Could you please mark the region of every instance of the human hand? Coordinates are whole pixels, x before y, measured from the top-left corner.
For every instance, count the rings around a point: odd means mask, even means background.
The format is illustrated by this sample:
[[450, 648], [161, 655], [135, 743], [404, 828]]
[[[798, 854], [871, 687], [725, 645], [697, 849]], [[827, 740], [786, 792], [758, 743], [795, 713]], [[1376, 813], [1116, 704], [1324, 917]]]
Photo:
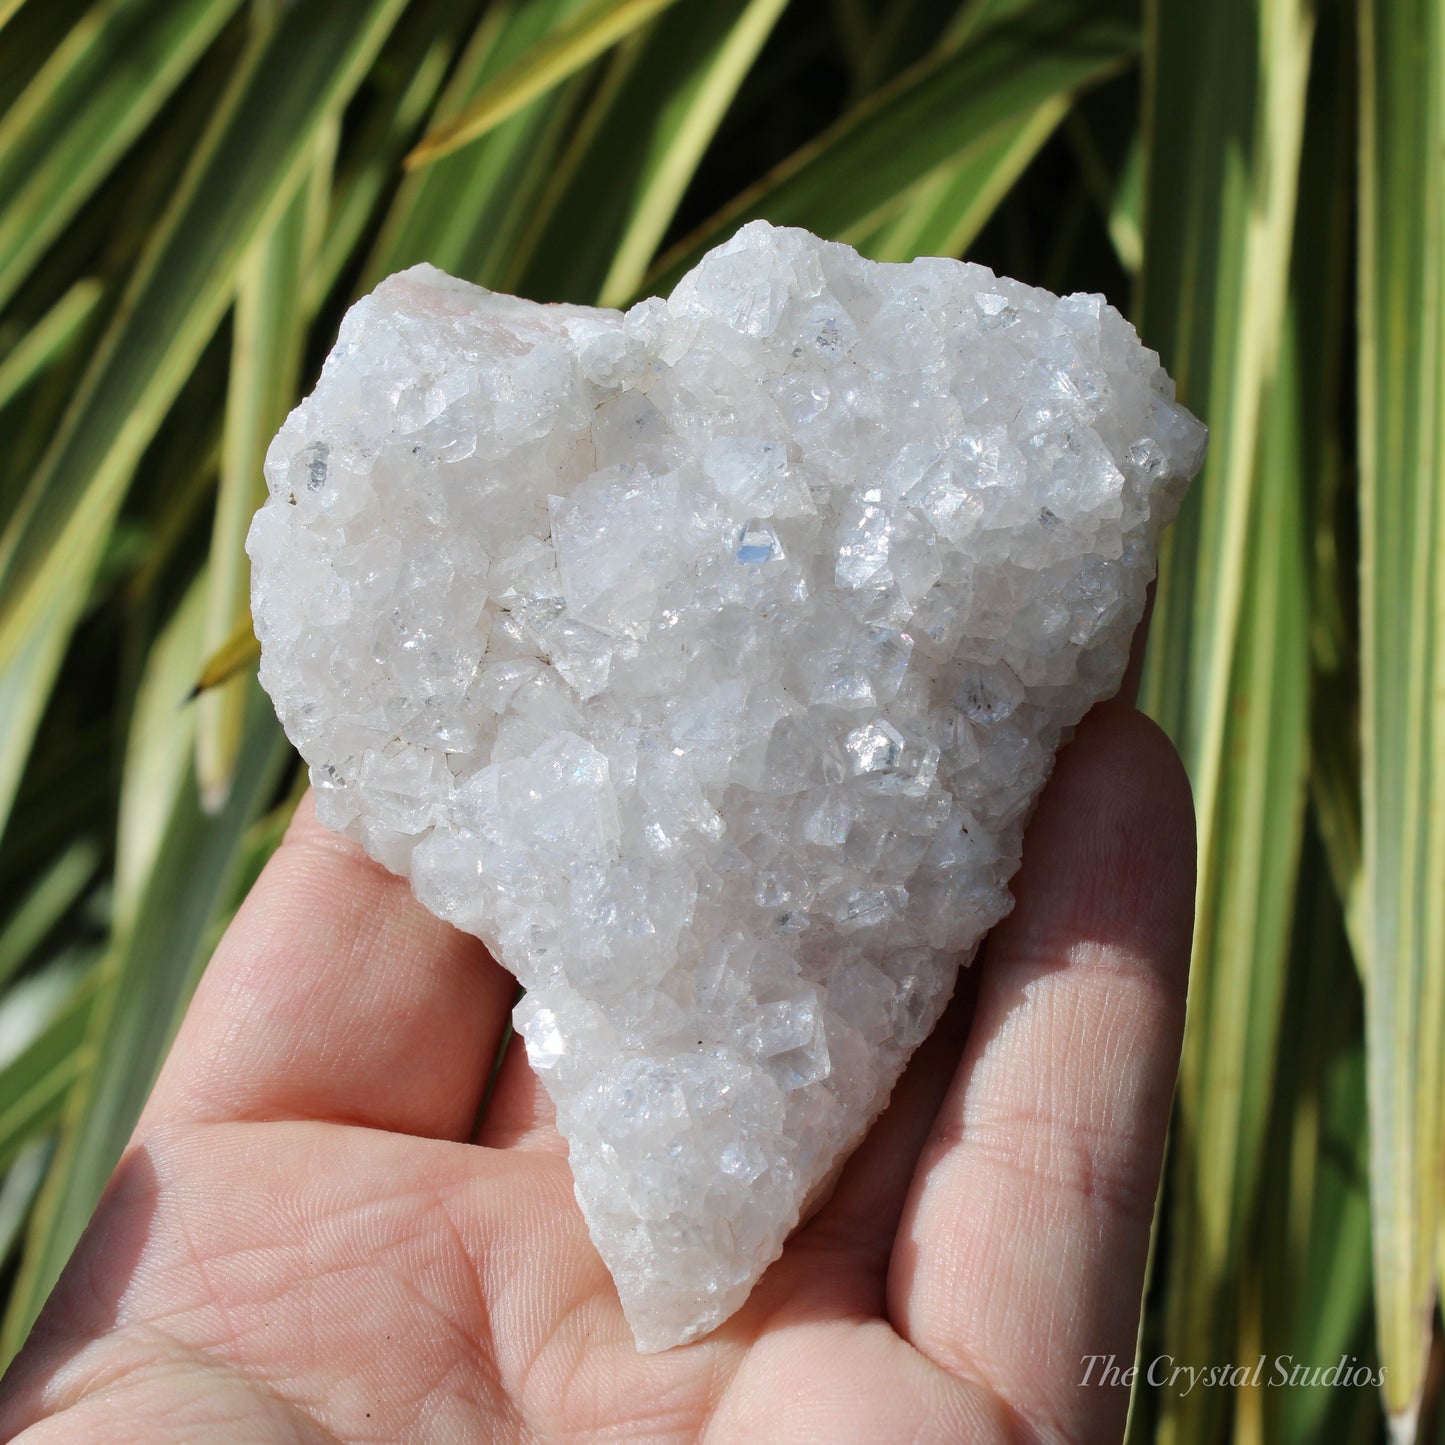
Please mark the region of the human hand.
[[1193, 884], [1193, 828], [1188, 786], [1170, 744], [1141, 714], [1118, 700], [1095, 708], [1062, 754], [1027, 836], [1014, 913], [999, 926], [826, 1205], [794, 1236], [742, 1310], [706, 1340], [655, 1356], [637, 1355], [610, 1280], [584, 1229], [548, 1101], [514, 1042], [473, 1141], [473, 1126], [515, 987], [477, 942], [428, 916], [399, 880], [317, 825], [308, 800], [211, 962], [127, 1153], [29, 1342], [0, 1388], [0, 1437], [34, 1445], [532, 1441], [1094, 1441], [1120, 1436], [1128, 1392], [1080, 1383], [1087, 1355], [1132, 1359], [1152, 1210], [1182, 1033]]

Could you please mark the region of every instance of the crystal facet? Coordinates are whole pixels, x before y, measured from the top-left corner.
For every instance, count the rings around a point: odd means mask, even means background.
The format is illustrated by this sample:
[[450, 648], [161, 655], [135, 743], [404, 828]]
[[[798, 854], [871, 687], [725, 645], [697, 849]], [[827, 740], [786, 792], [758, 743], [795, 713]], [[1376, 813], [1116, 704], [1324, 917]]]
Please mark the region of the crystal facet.
[[876, 1115], [985, 931], [1006, 912], [1025, 821], [1063, 736], [1093, 702], [1117, 689], [1163, 528], [1202, 459], [1205, 434], [1127, 323], [1096, 296], [1057, 297], [952, 260], [875, 265], [845, 247], [757, 222], [708, 255], [671, 295], [621, 313], [496, 296], [422, 265], [386, 281], [349, 311], [315, 392], [285, 422], [266, 459], [270, 496], [249, 533], [262, 680], [311, 771], [320, 818], [409, 880], [427, 908], [482, 938], [528, 989], [515, 1020], [568, 1141], [578, 1201], [643, 1350], [694, 1339], [733, 1313]]

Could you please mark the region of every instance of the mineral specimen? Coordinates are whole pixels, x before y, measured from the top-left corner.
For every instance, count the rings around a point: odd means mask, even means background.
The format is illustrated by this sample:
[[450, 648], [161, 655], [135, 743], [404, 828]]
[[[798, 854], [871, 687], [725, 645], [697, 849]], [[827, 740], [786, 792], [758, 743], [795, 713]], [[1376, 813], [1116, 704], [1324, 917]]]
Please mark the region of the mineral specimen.
[[409, 880], [425, 906], [483, 940], [527, 988], [515, 1020], [568, 1141], [577, 1199], [644, 1351], [692, 1340], [731, 1315], [880, 1108], [986, 930], [1007, 911], [1025, 821], [1065, 731], [1119, 683], [1162, 531], [1201, 460], [1205, 434], [1128, 324], [1097, 296], [1058, 297], [948, 259], [885, 266], [799, 231], [753, 223], [708, 255], [672, 294], [621, 313], [496, 296], [422, 265], [386, 281], [349, 312], [314, 393], [286, 420], [266, 459], [270, 495], [249, 533], [262, 680], [311, 772], [320, 818]]

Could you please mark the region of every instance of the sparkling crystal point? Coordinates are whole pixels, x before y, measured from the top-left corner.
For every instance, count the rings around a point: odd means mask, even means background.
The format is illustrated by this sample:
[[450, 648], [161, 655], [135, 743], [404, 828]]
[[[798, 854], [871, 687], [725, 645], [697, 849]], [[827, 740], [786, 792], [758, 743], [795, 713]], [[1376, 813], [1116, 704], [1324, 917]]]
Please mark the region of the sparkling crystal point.
[[320, 816], [409, 880], [427, 908], [483, 939], [527, 989], [515, 1020], [568, 1143], [578, 1201], [643, 1350], [695, 1339], [732, 1313], [874, 1118], [986, 930], [1006, 912], [1025, 821], [1065, 730], [1118, 686], [1163, 529], [1202, 458], [1205, 434], [1130, 326], [1098, 297], [1060, 298], [955, 261], [871, 264], [846, 247], [756, 221], [706, 257], [672, 294], [621, 313], [500, 297], [421, 266], [387, 280], [350, 310], [314, 393], [286, 420], [266, 459], [270, 493], [249, 534], [262, 680], [311, 772]]

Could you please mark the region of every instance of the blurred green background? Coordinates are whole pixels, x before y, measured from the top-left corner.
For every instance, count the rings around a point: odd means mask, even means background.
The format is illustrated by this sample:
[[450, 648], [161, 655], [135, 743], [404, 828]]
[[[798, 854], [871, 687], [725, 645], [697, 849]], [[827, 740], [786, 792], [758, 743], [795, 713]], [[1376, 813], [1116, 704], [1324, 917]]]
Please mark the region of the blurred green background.
[[[1133, 1441], [1445, 1441], [1436, 1292], [1445, 1263], [1445, 500], [1441, 486], [1445, 390], [1445, 0], [861, 0], [0, 0], [0, 1212], [5, 1360], [23, 1337], [113, 1167], [207, 952], [284, 828], [301, 780], [253, 674], [243, 543], [269, 435], [315, 373], [347, 303], [386, 273], [424, 258], [493, 289], [613, 305], [667, 286], [707, 247], [751, 215], [803, 225], [883, 259], [960, 254], [1054, 290], [1100, 290], [1134, 320], [1213, 431], [1209, 463], [1165, 549], [1144, 698], [1185, 754], [1200, 810], [1201, 873], [1188, 1036], [1155, 1239], [1140, 1355], [1196, 1365], [1271, 1362], [1259, 1384], [1135, 1391]], [[1385, 1387], [1266, 1385], [1277, 1359], [1385, 1373]]]

